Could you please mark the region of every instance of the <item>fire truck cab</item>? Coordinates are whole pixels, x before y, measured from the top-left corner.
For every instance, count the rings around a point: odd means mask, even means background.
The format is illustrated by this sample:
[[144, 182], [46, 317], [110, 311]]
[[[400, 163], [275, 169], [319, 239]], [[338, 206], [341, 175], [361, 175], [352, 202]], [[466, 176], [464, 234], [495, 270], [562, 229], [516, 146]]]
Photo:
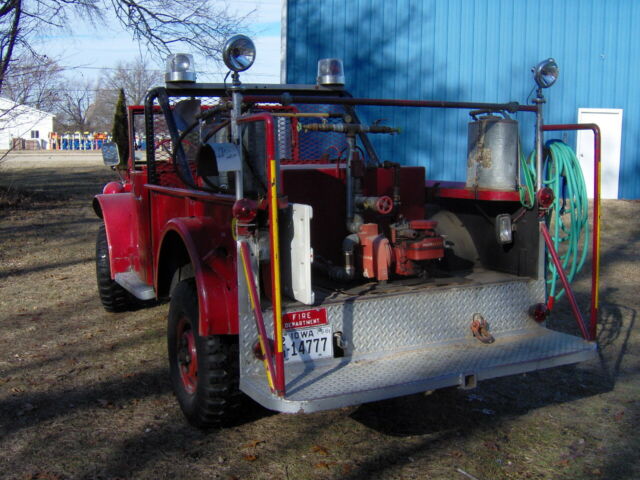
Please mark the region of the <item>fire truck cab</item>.
[[[244, 85], [239, 73], [250, 67], [256, 50], [248, 37], [234, 36], [226, 43], [224, 61], [231, 71], [231, 83], [209, 84], [195, 82], [192, 57], [179, 54], [170, 59], [166, 86], [149, 90], [144, 106], [129, 107], [129, 147], [127, 168], [119, 169], [121, 180], [108, 183], [94, 201], [94, 209], [103, 222], [97, 238], [97, 277], [101, 301], [108, 311], [122, 311], [142, 302], [169, 299], [168, 352], [173, 389], [188, 420], [199, 428], [225, 423], [242, 412], [244, 395], [271, 409], [283, 412], [311, 412], [451, 386], [473, 388], [478, 381], [592, 359], [597, 351], [592, 337], [580, 338], [547, 328], [546, 244], [541, 226], [547, 201], [544, 186], [521, 196], [517, 112], [537, 114], [538, 136], [542, 136], [541, 105], [498, 104], [353, 98], [345, 89], [341, 61], [322, 59], [316, 85]], [[472, 110], [467, 183], [431, 179], [427, 169], [397, 155], [379, 156], [377, 146], [399, 139], [403, 133], [382, 121], [384, 108], [460, 108]], [[118, 159], [113, 143], [104, 147], [105, 164], [115, 165]]]

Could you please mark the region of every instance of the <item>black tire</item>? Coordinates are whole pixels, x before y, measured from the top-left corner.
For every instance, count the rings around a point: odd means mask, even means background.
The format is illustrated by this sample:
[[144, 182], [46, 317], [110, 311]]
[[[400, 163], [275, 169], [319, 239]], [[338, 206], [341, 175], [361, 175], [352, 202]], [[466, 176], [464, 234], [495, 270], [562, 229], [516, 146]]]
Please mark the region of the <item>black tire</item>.
[[103, 307], [109, 312], [120, 312], [128, 310], [135, 306], [136, 302], [133, 296], [111, 278], [109, 251], [105, 227], [103, 223], [99, 228], [96, 243], [96, 271], [97, 283], [99, 294]]
[[[242, 398], [239, 389], [239, 364], [238, 341], [236, 336], [216, 336], [200, 337], [198, 330], [198, 299], [194, 279], [188, 279], [178, 283], [172, 293], [168, 321], [168, 352], [172, 387], [182, 410], [187, 419], [193, 426], [203, 429], [227, 425], [236, 419]], [[197, 357], [194, 364], [193, 353]]]

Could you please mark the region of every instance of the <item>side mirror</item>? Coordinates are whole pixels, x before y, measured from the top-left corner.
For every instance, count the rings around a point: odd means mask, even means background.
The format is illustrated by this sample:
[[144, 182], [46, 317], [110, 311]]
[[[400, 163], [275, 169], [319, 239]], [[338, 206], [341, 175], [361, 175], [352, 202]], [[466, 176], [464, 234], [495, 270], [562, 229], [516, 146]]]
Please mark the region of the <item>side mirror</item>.
[[119, 152], [117, 144], [114, 142], [105, 142], [102, 146], [102, 153], [103, 161], [106, 166], [113, 167], [117, 166], [120, 162]]

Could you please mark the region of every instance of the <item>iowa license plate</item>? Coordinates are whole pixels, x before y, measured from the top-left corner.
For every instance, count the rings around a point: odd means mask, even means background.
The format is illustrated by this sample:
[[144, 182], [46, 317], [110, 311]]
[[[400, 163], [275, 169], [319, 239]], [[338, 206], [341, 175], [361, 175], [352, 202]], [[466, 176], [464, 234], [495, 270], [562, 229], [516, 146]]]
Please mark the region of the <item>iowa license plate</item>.
[[285, 328], [283, 349], [286, 362], [292, 362], [311, 361], [316, 359], [333, 357], [333, 351], [332, 330], [331, 326], [327, 324], [326, 313], [325, 309], [302, 311], [283, 315], [284, 325]]

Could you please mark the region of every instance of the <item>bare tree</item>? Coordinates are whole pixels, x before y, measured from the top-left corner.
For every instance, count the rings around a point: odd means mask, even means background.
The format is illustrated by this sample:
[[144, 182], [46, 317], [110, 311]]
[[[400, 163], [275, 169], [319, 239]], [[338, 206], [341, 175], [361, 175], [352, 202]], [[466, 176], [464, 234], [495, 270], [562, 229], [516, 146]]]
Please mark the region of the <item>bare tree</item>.
[[106, 89], [113, 92], [113, 106], [115, 107], [116, 100], [120, 89], [124, 90], [127, 104], [132, 105], [138, 105], [143, 103], [147, 91], [152, 87], [162, 83], [163, 77], [161, 72], [152, 68], [146, 58], [141, 56], [130, 62], [119, 62], [114, 70], [104, 73], [101, 78], [100, 83], [101, 88]]
[[12, 61], [13, 65], [6, 74], [3, 95], [19, 104], [50, 112], [54, 110], [60, 98], [58, 86], [62, 81], [62, 74], [63, 70], [56, 61], [47, 57], [31, 56], [17, 59]]
[[107, 10], [113, 11], [121, 25], [128, 30], [135, 39], [142, 41], [156, 55], [163, 56], [175, 49], [187, 49], [213, 59], [218, 59], [225, 37], [243, 28], [246, 17], [239, 17], [229, 12], [225, 3], [221, 6], [209, 0], [4, 0], [0, 5], [0, 92], [2, 92], [6, 75], [12, 66], [11, 62], [17, 51], [35, 53], [33, 43], [34, 33], [40, 34], [47, 29], [67, 29], [72, 16], [80, 12], [79, 18], [108, 18]]
[[113, 117], [118, 96], [118, 91], [110, 88], [105, 88], [103, 82], [99, 81], [98, 86], [94, 93], [94, 98], [92, 103], [89, 107], [87, 113], [87, 123], [95, 131], [110, 131], [112, 128]]
[[174, 46], [187, 45], [191, 50], [216, 61], [220, 59], [224, 40], [243, 26], [246, 17], [239, 17], [230, 13], [227, 5], [220, 2], [222, 6], [216, 6], [206, 0], [109, 0], [121, 24], [134, 34], [134, 38], [146, 40], [162, 58], [174, 50]]
[[12, 61], [17, 53], [20, 58], [31, 56], [40, 56], [33, 46], [32, 42], [34, 35], [43, 33], [52, 29], [65, 29], [69, 24], [69, 16], [74, 13], [94, 15], [100, 12], [98, 0], [4, 0], [0, 7], [0, 92], [2, 92], [7, 74], [13, 65]]
[[64, 90], [61, 91], [57, 111], [56, 121], [62, 129], [76, 131], [89, 131], [94, 129], [90, 122], [91, 110], [95, 102], [96, 92], [96, 88], [94, 84], [88, 80], [84, 82], [68, 82]]

